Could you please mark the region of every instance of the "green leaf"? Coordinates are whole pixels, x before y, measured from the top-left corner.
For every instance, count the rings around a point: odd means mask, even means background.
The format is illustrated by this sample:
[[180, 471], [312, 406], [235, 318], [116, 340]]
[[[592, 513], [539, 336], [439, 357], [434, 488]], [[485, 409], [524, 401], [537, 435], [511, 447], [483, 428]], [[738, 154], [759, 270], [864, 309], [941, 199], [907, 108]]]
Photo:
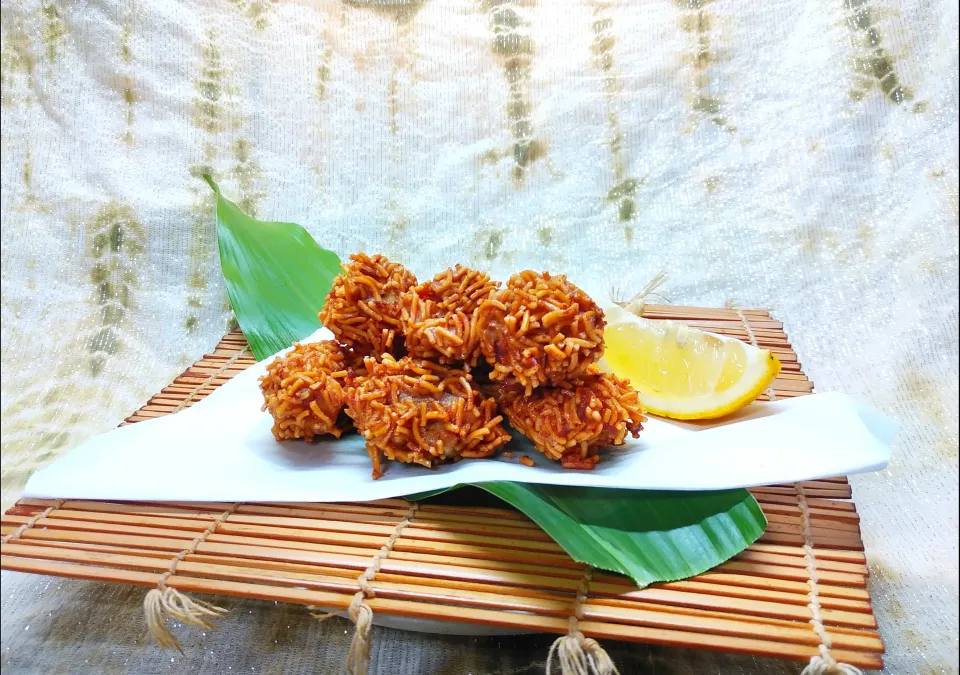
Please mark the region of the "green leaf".
[[[677, 580], [703, 573], [738, 554], [759, 538], [765, 530], [766, 520], [755, 498], [746, 490], [686, 492], [650, 491], [540, 485], [508, 482], [489, 482], [472, 484], [507, 502], [531, 518], [575, 560], [597, 568], [627, 575], [642, 587], [656, 582]], [[407, 497], [411, 502], [429, 499], [465, 486], [459, 485], [449, 488], [430, 491]], [[444, 501], [460, 503], [454, 496], [448, 495]]]
[[[684, 578], [704, 572], [742, 551], [762, 534], [767, 523], [757, 503], [747, 490], [712, 492], [663, 492], [553, 486], [500, 482], [475, 485], [522, 511], [539, 525], [576, 561], [627, 575], [640, 585]], [[204, 176], [217, 194], [217, 232], [222, 268], [235, 314], [258, 360], [266, 357], [313, 333], [320, 325], [317, 315], [339, 269], [339, 258], [332, 252], [320, 247], [303, 228], [295, 224], [256, 221], [222, 196], [210, 176]], [[409, 497], [418, 500], [454, 490], [457, 486]]]
[[336, 253], [320, 247], [305, 229], [293, 223], [259, 221], [246, 215], [237, 205], [223, 197], [218, 187], [209, 175], [203, 175], [217, 196], [217, 238], [221, 265], [230, 300], [240, 326], [256, 358], [260, 360], [288, 347], [295, 341], [311, 334], [321, 326], [317, 316], [340, 268], [340, 261]]
[[540, 525], [574, 560], [602, 569], [629, 575], [640, 587], [658, 581], [672, 581], [700, 574], [741, 552], [763, 534], [767, 522], [754, 497], [746, 490], [698, 492], [637, 491], [632, 490], [551, 486], [505, 482], [476, 484], [514, 506]]

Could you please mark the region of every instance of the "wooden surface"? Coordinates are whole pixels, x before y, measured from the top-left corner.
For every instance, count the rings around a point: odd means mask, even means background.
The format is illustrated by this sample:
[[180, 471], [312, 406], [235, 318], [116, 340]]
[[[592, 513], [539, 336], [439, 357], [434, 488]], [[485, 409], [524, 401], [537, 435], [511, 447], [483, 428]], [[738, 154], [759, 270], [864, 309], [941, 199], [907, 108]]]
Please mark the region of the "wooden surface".
[[[728, 651], [806, 661], [817, 652], [819, 641], [810, 624], [810, 589], [798, 495], [794, 484], [752, 489], [770, 522], [760, 541], [730, 561], [696, 578], [639, 589], [624, 577], [595, 571], [579, 629], [591, 637]], [[564, 633], [584, 569], [520, 512], [504, 508], [424, 504], [400, 537], [372, 584], [377, 596], [368, 602], [375, 613]], [[238, 596], [345, 609], [358, 589], [356, 579], [410, 508], [402, 498], [374, 502], [334, 504], [240, 504], [192, 554], [187, 555], [167, 584], [182, 591]], [[153, 587], [172, 559], [232, 504], [218, 503], [126, 503], [67, 501], [1, 548], [3, 569]], [[865, 584], [868, 573], [860, 536], [859, 517], [845, 477], [803, 483], [810, 513], [823, 618], [837, 660], [864, 668], [881, 668], [883, 648]], [[813, 391], [779, 322], [763, 311], [650, 306], [645, 316], [680, 320], [697, 327], [749, 341], [750, 332], [760, 346], [774, 350], [784, 367], [773, 388], [778, 399]], [[176, 412], [195, 403], [254, 362], [241, 332], [234, 332], [124, 421], [128, 424]], [[57, 501], [23, 499], [1, 517], [0, 532], [6, 536]]]

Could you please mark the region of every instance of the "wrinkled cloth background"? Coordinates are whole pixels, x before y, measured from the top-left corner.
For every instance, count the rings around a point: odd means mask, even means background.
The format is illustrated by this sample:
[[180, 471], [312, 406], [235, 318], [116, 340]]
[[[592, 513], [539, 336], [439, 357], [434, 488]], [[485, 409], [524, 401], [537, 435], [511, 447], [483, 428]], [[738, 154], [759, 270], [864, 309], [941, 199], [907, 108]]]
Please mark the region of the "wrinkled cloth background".
[[[525, 267], [565, 272], [591, 292], [633, 294], [662, 268], [671, 275], [664, 292], [675, 302], [716, 307], [728, 299], [771, 309], [784, 321], [807, 372], [821, 391], [840, 390], [861, 397], [904, 424], [888, 470], [852, 479], [872, 572], [870, 587], [888, 651], [886, 673], [958, 672], [958, 8], [951, 0], [619, 0], [457, 0], [390, 5], [254, 0], [46, 3], [2, 2], [2, 506], [11, 505], [29, 474], [89, 436], [111, 428], [214, 344], [232, 322], [218, 267], [211, 194], [199, 175], [211, 170], [227, 195], [261, 218], [299, 222], [341, 257], [360, 249], [394, 256], [422, 277], [460, 261], [504, 275]], [[232, 599], [220, 633], [180, 629], [185, 655], [163, 653], [149, 641], [142, 618], [142, 590], [4, 572], [0, 661], [5, 673], [338, 673], [353, 629], [344, 621], [315, 622], [303, 608]], [[374, 635], [374, 673], [540, 673], [551, 637], [440, 638], [380, 629]], [[607, 644], [623, 673], [796, 673], [799, 666], [774, 661], [624, 644]], [[162, 456], [148, 470], [165, 475]]]

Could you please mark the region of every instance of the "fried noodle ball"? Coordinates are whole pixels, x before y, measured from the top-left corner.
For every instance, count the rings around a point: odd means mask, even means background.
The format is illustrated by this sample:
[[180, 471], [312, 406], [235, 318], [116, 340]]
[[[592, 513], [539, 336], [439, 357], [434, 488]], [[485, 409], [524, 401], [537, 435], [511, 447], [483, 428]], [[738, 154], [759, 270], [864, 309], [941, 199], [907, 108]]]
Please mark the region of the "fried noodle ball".
[[645, 420], [637, 392], [630, 387], [629, 383], [611, 374], [591, 372], [578, 381], [565, 383], [555, 387], [539, 387], [527, 396], [520, 385], [505, 386], [501, 392], [500, 407], [512, 426], [529, 438], [537, 449], [553, 460], [559, 460], [564, 468], [581, 469], [592, 469], [599, 458], [598, 450], [602, 447], [624, 445], [627, 433], [637, 438]]
[[367, 373], [347, 389], [347, 413], [367, 440], [367, 449], [373, 463], [373, 478], [381, 477], [381, 456], [406, 463], [415, 463], [430, 467], [437, 463], [468, 457], [477, 458], [488, 457], [511, 439], [501, 424], [503, 417], [498, 414], [495, 401], [483, 396], [467, 371], [447, 367], [428, 361], [405, 357], [398, 360], [386, 355], [380, 363], [366, 359]]
[[302, 438], [310, 442], [318, 435], [331, 435], [337, 438], [351, 426], [348, 418], [341, 414], [345, 404], [345, 392], [343, 384], [351, 366], [356, 365], [358, 360], [350, 352], [332, 340], [307, 344], [295, 344], [292, 350], [285, 355], [278, 357], [267, 366], [267, 373], [259, 379], [264, 399], [263, 410], [269, 411], [274, 420], [272, 431], [277, 440]]
[[432, 281], [423, 282], [400, 297], [401, 315], [405, 339], [405, 346], [410, 356], [418, 358], [436, 360], [442, 363], [464, 362], [469, 366], [475, 366], [480, 356], [479, 332], [475, 330], [478, 307], [500, 286], [484, 273], [458, 265], [436, 275]]
[[339, 341], [358, 350], [369, 351], [377, 355], [387, 352], [394, 353], [400, 349], [395, 337], [402, 334], [399, 300], [399, 296], [417, 284], [416, 278], [401, 265], [390, 261], [382, 255], [368, 256], [362, 253], [350, 256], [350, 263], [341, 263], [343, 272], [336, 277], [319, 316], [321, 323], [332, 331]]
[[477, 320], [481, 328], [480, 341], [483, 355], [493, 368], [490, 378], [497, 381], [513, 381], [523, 386], [525, 393], [530, 394], [535, 388], [545, 384], [559, 384], [576, 378], [603, 355], [604, 313], [589, 296], [562, 275], [538, 274], [529, 270], [511, 276], [506, 286], [482, 303]]

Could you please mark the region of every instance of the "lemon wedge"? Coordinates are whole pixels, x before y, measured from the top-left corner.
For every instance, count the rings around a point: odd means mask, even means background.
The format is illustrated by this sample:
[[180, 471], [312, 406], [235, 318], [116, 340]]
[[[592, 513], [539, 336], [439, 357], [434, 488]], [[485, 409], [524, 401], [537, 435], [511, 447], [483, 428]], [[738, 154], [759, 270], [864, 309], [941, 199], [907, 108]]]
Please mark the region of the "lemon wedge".
[[651, 414], [677, 419], [714, 419], [731, 413], [749, 404], [768, 388], [781, 369], [781, 363], [770, 350], [760, 349], [733, 338], [696, 330], [678, 322], [643, 319], [615, 304], [603, 307], [607, 322], [604, 335], [605, 349], [601, 367], [625, 379], [638, 391], [641, 401]]

